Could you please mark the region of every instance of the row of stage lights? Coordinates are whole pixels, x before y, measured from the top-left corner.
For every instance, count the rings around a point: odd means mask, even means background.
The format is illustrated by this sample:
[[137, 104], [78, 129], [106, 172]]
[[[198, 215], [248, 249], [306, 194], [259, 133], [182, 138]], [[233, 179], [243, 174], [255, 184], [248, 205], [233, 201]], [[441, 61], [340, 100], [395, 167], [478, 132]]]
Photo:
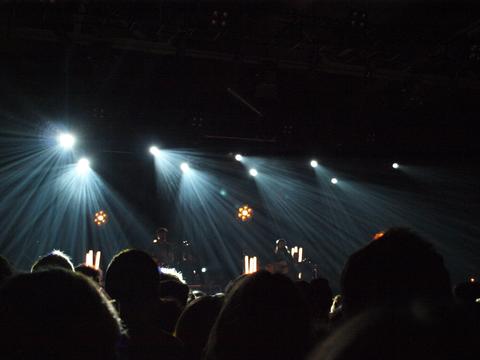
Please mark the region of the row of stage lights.
[[[66, 150], [70, 150], [75, 146], [76, 140], [74, 136], [70, 134], [66, 133], [62, 133], [57, 138], [59, 146]], [[86, 158], [81, 158], [77, 163], [77, 170], [83, 174], [87, 172], [90, 168], [90, 161]], [[161, 154], [161, 150], [156, 146], [151, 146], [148, 151], [155, 157], [159, 157]], [[190, 172], [190, 165], [186, 162], [182, 162], [180, 165], [180, 169], [185, 173]], [[255, 177], [259, 174], [256, 168], [250, 168], [248, 172], [250, 176]], [[317, 160], [314, 159], [310, 161], [310, 165], [312, 168], [316, 168], [320, 165]], [[240, 154], [236, 154], [234, 157], [236, 161], [242, 162], [245, 158]], [[338, 179], [334, 177], [329, 181], [333, 184], [338, 184]], [[399, 169], [399, 164], [395, 162], [391, 165], [393, 169]]]
[[[152, 155], [156, 157], [160, 156], [161, 152], [159, 148], [156, 146], [151, 146], [149, 150]], [[181, 163], [180, 167], [183, 172], [188, 172], [190, 169], [189, 164], [185, 162]], [[248, 172], [253, 177], [257, 177], [258, 173], [257, 169], [254, 168], [250, 168]], [[310, 165], [312, 168], [316, 168], [320, 165], [319, 164], [317, 160], [314, 159], [310, 161]], [[237, 153], [234, 157], [236, 161], [242, 162], [244, 159], [243, 155]], [[392, 164], [392, 168], [395, 169], [399, 169], [400, 165], [396, 162]], [[334, 177], [330, 180], [332, 184], [336, 184], [338, 183], [338, 179]]]

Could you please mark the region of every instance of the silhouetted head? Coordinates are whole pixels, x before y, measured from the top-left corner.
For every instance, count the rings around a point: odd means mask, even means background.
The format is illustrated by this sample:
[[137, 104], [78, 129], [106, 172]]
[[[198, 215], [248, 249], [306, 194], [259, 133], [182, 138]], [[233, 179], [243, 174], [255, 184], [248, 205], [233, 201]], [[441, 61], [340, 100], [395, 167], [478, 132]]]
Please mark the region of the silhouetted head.
[[170, 334], [174, 334], [176, 324], [181, 314], [183, 309], [175, 299], [169, 298], [158, 300], [158, 324], [162, 330]]
[[311, 288], [311, 299], [313, 306], [313, 315], [317, 318], [328, 319], [329, 313], [332, 305], [333, 297], [332, 291], [329, 284], [328, 280], [323, 278], [316, 278], [310, 282]]
[[7, 259], [2, 256], [0, 256], [0, 285], [10, 277], [13, 275], [13, 269]]
[[228, 295], [219, 316], [212, 329], [208, 342], [206, 355], [208, 359], [236, 359], [259, 358], [266, 356], [273, 359], [301, 359], [308, 350], [310, 330], [310, 325], [308, 309], [305, 302], [292, 281], [280, 274], [274, 274], [264, 271], [260, 271], [251, 275], [244, 277], [235, 284]]
[[159, 286], [159, 294], [160, 298], [174, 299], [178, 303], [182, 310], [185, 306], [187, 302], [189, 293], [189, 287], [177, 280], [166, 280], [164, 281], [160, 281]]
[[450, 277], [444, 265], [442, 257], [434, 250], [433, 246], [408, 229], [394, 228], [389, 230], [381, 237], [350, 256], [343, 271], [341, 280], [344, 310], [349, 317], [367, 308], [385, 305], [404, 305], [416, 299], [422, 299], [430, 301], [448, 302], [452, 300]]
[[223, 302], [223, 297], [219, 296], [202, 296], [190, 302], [185, 309], [178, 320], [175, 331], [176, 337], [180, 339], [186, 346], [193, 359], [200, 359], [204, 348], [207, 342], [210, 331], [221, 309]]
[[59, 250], [54, 250], [50, 253], [45, 255], [40, 258], [32, 265], [31, 272], [33, 272], [50, 268], [61, 268], [67, 270], [74, 271], [74, 267], [68, 255]]
[[49, 359], [53, 360], [68, 359], [115, 359], [115, 347], [122, 332], [120, 321], [114, 309], [105, 297], [91, 281], [82, 275], [61, 269], [51, 269], [28, 274], [22, 274], [12, 277], [0, 291], [0, 322], [3, 330], [0, 339], [0, 347], [3, 359]]
[[80, 264], [75, 268], [75, 272], [81, 273], [94, 281], [98, 284], [101, 284], [102, 280], [102, 271], [99, 269], [95, 269], [94, 267], [86, 265], [87, 264]]
[[158, 295], [159, 272], [153, 259], [146, 253], [140, 250], [128, 249], [121, 252], [114, 256], [107, 269], [105, 276], [105, 289], [112, 298], [122, 303], [141, 303], [146, 300], [152, 300], [157, 299]]
[[352, 318], [340, 327], [311, 354], [310, 360], [321, 360], [325, 359], [334, 360], [383, 359], [399, 360], [410, 359], [415, 360], [434, 359], [439, 360], [462, 359], [478, 359], [479, 349], [477, 344], [478, 324], [468, 319], [469, 314], [449, 307], [440, 307], [424, 306], [420, 303], [414, 303], [411, 307], [395, 308], [377, 308], [373, 310], [368, 310]]

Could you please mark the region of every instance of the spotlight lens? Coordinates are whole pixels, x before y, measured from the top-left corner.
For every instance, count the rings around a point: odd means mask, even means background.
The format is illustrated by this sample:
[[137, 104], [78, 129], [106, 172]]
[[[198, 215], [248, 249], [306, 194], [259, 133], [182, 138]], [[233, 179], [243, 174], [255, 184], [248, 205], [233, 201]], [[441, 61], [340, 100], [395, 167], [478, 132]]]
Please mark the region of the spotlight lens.
[[204, 267], [202, 267], [201, 270], [202, 273], [204, 273], [208, 270]]
[[149, 151], [152, 155], [157, 156], [161, 155], [160, 154], [160, 151], [158, 147], [156, 146], [151, 146], [149, 149]]
[[63, 133], [59, 135], [57, 139], [60, 146], [65, 149], [69, 149], [73, 148], [74, 145], [76, 140], [74, 136], [71, 134], [67, 133]]
[[338, 182], [339, 181], [335, 178], [332, 178], [331, 181], [332, 184], [337, 184]]
[[253, 168], [249, 170], [249, 174], [254, 177], [258, 175], [258, 171], [254, 168]]
[[243, 156], [240, 154], [236, 154], [235, 156], [235, 160], [240, 161], [244, 160], [243, 159]]
[[90, 162], [88, 159], [84, 158], [83, 158], [79, 160], [77, 164], [77, 168], [80, 173], [84, 174], [88, 172], [90, 168]]
[[397, 163], [393, 163], [392, 166], [392, 168], [397, 169], [399, 168], [399, 164]]
[[312, 168], [316, 168], [318, 166], [318, 162], [316, 160], [312, 160], [310, 163], [310, 164]]
[[190, 169], [189, 165], [187, 164], [189, 163], [185, 163], [185, 162], [181, 164], [180, 167], [183, 172], [188, 172]]

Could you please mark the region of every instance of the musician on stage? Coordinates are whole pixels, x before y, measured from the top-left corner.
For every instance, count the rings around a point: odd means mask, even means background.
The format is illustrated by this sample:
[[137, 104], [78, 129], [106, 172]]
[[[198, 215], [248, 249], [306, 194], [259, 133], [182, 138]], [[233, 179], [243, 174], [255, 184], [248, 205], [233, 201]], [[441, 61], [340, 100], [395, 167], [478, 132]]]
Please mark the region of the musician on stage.
[[274, 253], [274, 262], [270, 268], [272, 272], [285, 274], [286, 275], [293, 279], [296, 279], [295, 276], [297, 272], [294, 259], [293, 259], [289, 250], [285, 239], [280, 238], [276, 242]]

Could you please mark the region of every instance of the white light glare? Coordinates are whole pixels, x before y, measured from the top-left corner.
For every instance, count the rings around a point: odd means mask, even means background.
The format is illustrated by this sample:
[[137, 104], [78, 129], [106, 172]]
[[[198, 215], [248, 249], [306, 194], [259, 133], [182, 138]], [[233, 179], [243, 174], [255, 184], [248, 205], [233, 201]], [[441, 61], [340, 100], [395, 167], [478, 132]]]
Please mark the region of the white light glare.
[[249, 174], [254, 177], [258, 175], [258, 171], [254, 168], [253, 168], [249, 170]]
[[399, 168], [399, 164], [397, 163], [393, 163], [392, 166], [392, 168], [397, 169]]
[[77, 162], [77, 170], [82, 174], [84, 174], [88, 172], [90, 168], [90, 161], [84, 157]]
[[152, 146], [149, 148], [149, 152], [154, 156], [158, 156], [160, 155], [160, 151], [158, 147], [156, 146]]
[[188, 172], [190, 169], [189, 164], [185, 162], [181, 164], [180, 167], [183, 172]]
[[235, 156], [235, 160], [240, 161], [244, 160], [243, 159], [243, 156], [240, 154], [236, 154]]
[[201, 270], [202, 273], [204, 273], [208, 270], [204, 267], [202, 267]]
[[71, 134], [67, 133], [63, 133], [58, 136], [57, 140], [60, 146], [65, 149], [68, 150], [68, 149], [72, 149], [76, 141], [75, 137]]
[[318, 162], [316, 160], [312, 160], [310, 163], [310, 165], [312, 168], [316, 168], [318, 166]]
[[331, 181], [332, 184], [337, 184], [338, 182], [337, 178], [332, 178]]

